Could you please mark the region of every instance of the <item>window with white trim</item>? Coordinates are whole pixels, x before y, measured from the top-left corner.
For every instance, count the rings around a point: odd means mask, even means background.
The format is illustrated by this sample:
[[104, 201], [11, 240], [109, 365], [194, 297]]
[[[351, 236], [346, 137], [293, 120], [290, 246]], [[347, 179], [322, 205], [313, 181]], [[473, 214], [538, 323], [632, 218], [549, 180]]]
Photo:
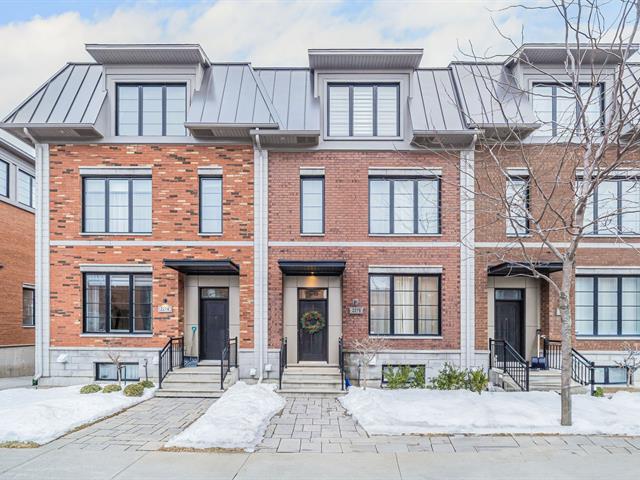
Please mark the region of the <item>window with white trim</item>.
[[35, 180], [34, 176], [27, 173], [21, 170], [18, 170], [18, 187], [17, 194], [18, 202], [29, 207], [33, 208], [35, 203], [34, 197], [35, 191]]
[[183, 136], [187, 134], [184, 124], [186, 120], [186, 84], [129, 84], [117, 84], [116, 127], [116, 136]]
[[35, 292], [34, 288], [30, 287], [23, 287], [22, 310], [22, 326], [35, 326]]
[[218, 176], [205, 177], [203, 176], [199, 178], [200, 184], [200, 233], [207, 234], [222, 234], [222, 177]]
[[529, 178], [525, 176], [510, 176], [506, 183], [506, 196], [507, 208], [506, 231], [508, 235], [515, 236], [526, 235], [529, 231], [529, 210], [530, 188]]
[[350, 137], [400, 137], [400, 103], [399, 98], [400, 88], [398, 83], [330, 83], [328, 87], [327, 104], [327, 136], [341, 138]]
[[102, 381], [139, 381], [140, 377], [139, 370], [139, 363], [120, 363], [120, 379], [118, 379], [118, 372], [115, 364], [111, 363], [96, 363], [96, 371], [95, 380]]
[[8, 163], [0, 159], [0, 195], [7, 197], [9, 196], [9, 180], [10, 176], [9, 169], [9, 163]]
[[324, 176], [301, 176], [300, 180], [301, 202], [301, 233], [306, 234], [320, 234], [324, 233]]
[[587, 233], [593, 235], [640, 235], [640, 183], [637, 178], [611, 178], [599, 183], [587, 204], [584, 223], [587, 229]]

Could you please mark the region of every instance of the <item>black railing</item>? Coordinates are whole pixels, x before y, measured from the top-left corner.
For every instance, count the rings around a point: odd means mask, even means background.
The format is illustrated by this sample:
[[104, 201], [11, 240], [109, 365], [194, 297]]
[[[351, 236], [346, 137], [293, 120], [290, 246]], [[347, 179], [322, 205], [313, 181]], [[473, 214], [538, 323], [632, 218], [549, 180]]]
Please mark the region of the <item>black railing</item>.
[[232, 366], [237, 369], [238, 363], [238, 340], [236, 336], [232, 339], [228, 339], [222, 351], [221, 356], [220, 369], [221, 367], [220, 382], [220, 389], [224, 391], [224, 382], [228, 373]]
[[529, 363], [505, 340], [490, 339], [489, 343], [490, 349], [489, 368], [502, 369], [503, 373], [510, 376], [515, 383], [523, 391], [529, 391]]
[[[579, 352], [572, 347], [571, 358], [571, 378], [577, 383], [584, 386], [589, 385], [592, 394], [594, 392], [595, 378], [595, 371], [596, 367], [595, 363], [590, 361]], [[543, 355], [546, 359], [548, 368], [553, 369], [561, 370], [562, 364], [562, 359], [561, 350], [562, 342], [558, 340], [553, 340], [543, 337]]]
[[287, 367], [287, 338], [283, 336], [281, 343], [281, 347], [279, 353], [279, 389], [282, 389], [282, 380], [285, 368]]
[[162, 382], [169, 372], [170, 372], [175, 368], [182, 368], [184, 361], [184, 337], [171, 337], [163, 348], [159, 352], [159, 371], [158, 388], [162, 388]]
[[545, 337], [542, 337], [543, 341], [543, 356], [546, 360], [546, 368], [551, 369], [561, 369], [562, 362], [561, 347], [561, 341], [551, 340]]
[[339, 336], [338, 343], [338, 352], [339, 368], [341, 376], [341, 390], [344, 390], [345, 378], [344, 380], [345, 375], [344, 372], [345, 364], [344, 360], [343, 343], [343, 338]]

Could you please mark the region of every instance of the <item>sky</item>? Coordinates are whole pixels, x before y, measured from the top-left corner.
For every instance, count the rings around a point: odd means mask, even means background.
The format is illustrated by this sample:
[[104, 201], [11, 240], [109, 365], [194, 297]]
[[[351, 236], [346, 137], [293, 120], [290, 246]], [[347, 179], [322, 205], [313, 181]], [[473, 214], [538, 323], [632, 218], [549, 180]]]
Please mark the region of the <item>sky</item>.
[[[200, 43], [212, 61], [250, 61], [257, 66], [306, 66], [308, 48], [416, 47], [425, 49], [422, 66], [445, 66], [454, 59], [463, 59], [470, 48], [485, 55], [508, 54], [514, 50], [513, 45], [501, 35], [507, 35], [518, 45], [523, 38], [528, 41], [560, 41], [561, 23], [552, 10], [504, 9], [515, 2], [510, 0], [234, 0], [0, 0], [0, 117], [1, 119], [68, 61], [92, 61], [83, 48], [85, 43]], [[546, 5], [548, 0], [519, 0], [528, 6]]]

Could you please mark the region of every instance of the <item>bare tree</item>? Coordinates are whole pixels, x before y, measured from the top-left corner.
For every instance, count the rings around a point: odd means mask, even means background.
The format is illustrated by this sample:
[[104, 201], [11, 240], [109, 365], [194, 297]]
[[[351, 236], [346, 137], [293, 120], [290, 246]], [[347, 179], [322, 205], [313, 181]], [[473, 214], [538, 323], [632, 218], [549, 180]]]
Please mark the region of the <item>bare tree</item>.
[[110, 347], [109, 339], [106, 340], [108, 347], [107, 355], [109, 359], [114, 366], [116, 370], [116, 377], [119, 385], [121, 385], [121, 370], [122, 366], [121, 353], [117, 351], [112, 350]]
[[[484, 238], [504, 240], [484, 255], [526, 271], [526, 276], [543, 280], [556, 297], [561, 321], [561, 424], [571, 426], [572, 344], [573, 337], [572, 294], [576, 279], [576, 255], [586, 236], [603, 234], [622, 244], [628, 235], [640, 233], [640, 194], [638, 148], [638, 68], [628, 60], [637, 50], [636, 41], [640, 15], [639, 1], [608, 2], [607, 16], [599, 2], [586, 0], [553, 0], [544, 7], [517, 5], [509, 8], [554, 10], [563, 25], [563, 41], [555, 47], [554, 55], [562, 55], [561, 68], [549, 68], [541, 58], [530, 58], [526, 50], [518, 50], [520, 42], [503, 35], [517, 54], [499, 58], [476, 52], [472, 45], [465, 54], [468, 62], [460, 62], [456, 67], [470, 78], [480, 95], [481, 115], [463, 109], [466, 123], [476, 128], [474, 165], [472, 169], [461, 167], [458, 188], [463, 196], [472, 196], [476, 220], [474, 236], [484, 229]], [[449, 155], [452, 148], [443, 143], [436, 149], [428, 145], [423, 147]], [[551, 261], [560, 265], [559, 272], [553, 274], [547, 267]], [[546, 111], [539, 104], [554, 105]]]
[[380, 352], [384, 350], [388, 347], [388, 343], [385, 339], [378, 337], [364, 337], [366, 338], [354, 340], [351, 344], [351, 349], [356, 353], [356, 357], [359, 365], [362, 369], [361, 386], [366, 389], [369, 376], [369, 368], [370, 364]]
[[633, 378], [634, 373], [640, 369], [640, 348], [637, 344], [633, 345], [630, 343], [625, 343], [624, 350], [625, 348], [625, 355], [622, 360], [615, 362], [619, 367], [625, 369], [626, 375], [626, 383], [627, 387], [631, 386]]

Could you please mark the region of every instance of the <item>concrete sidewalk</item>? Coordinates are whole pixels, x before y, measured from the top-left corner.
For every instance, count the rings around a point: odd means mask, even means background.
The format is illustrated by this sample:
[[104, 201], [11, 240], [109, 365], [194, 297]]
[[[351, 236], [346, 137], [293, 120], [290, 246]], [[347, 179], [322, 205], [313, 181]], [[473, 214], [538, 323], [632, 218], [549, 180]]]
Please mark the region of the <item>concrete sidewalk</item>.
[[429, 479], [487, 479], [497, 480], [528, 479], [592, 479], [613, 478], [617, 480], [637, 479], [640, 468], [640, 455], [620, 454], [598, 455], [579, 455], [566, 451], [540, 448], [462, 453], [317, 454], [313, 453], [287, 454], [259, 453], [250, 454], [122, 451], [79, 451], [43, 447], [23, 450], [0, 449], [0, 479], [94, 480], [111, 479], [126, 480], [159, 479], [220, 480], [224, 479], [245, 480], [333, 479], [344, 478], [355, 480], [396, 479], [400, 480]]

